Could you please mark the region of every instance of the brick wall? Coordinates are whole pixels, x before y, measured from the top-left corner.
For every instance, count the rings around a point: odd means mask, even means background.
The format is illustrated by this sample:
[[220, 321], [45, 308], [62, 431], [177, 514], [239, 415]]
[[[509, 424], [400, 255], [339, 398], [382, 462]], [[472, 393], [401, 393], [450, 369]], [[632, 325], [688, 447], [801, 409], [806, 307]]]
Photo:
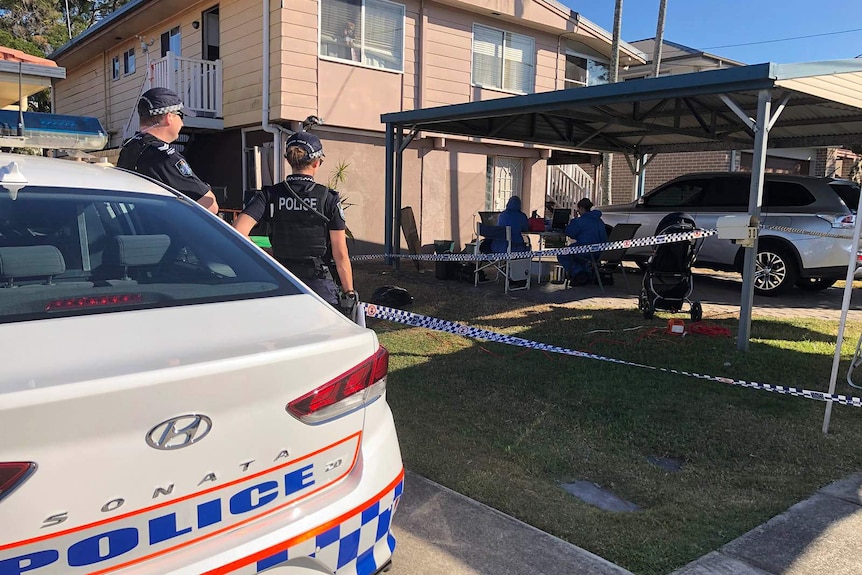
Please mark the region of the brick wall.
[[[716, 151], [712, 152], [695, 152], [659, 154], [646, 166], [644, 191], [646, 192], [678, 176], [688, 173], [696, 172], [727, 171], [731, 169], [731, 159], [732, 153], [728, 151]], [[612, 167], [611, 204], [629, 203], [635, 199], [633, 188], [634, 182], [634, 177], [625, 158], [620, 154], [614, 154]]]

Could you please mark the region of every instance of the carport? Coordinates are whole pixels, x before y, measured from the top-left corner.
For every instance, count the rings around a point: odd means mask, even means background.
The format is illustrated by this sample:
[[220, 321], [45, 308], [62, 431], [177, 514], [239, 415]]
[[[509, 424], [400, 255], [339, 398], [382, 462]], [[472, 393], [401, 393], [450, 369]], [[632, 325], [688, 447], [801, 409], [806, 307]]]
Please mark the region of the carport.
[[[766, 149], [845, 145], [862, 140], [862, 59], [790, 64], [771, 63], [503, 98], [485, 101], [385, 114], [380, 118], [386, 125], [386, 220], [384, 244], [387, 254], [400, 253], [400, 223], [403, 152], [420, 132], [526, 143], [541, 147], [622, 153], [636, 176], [636, 186], [643, 181], [644, 168], [655, 155], [664, 152], [753, 149], [753, 158], [749, 214], [760, 219]], [[757, 244], [745, 251], [738, 349], [748, 350], [753, 300], [753, 279]], [[849, 264], [839, 337], [839, 350], [849, 303], [854, 266]], [[858, 245], [861, 218], [857, 218], [853, 242]], [[833, 389], [839, 356], [837, 352], [831, 385]]]

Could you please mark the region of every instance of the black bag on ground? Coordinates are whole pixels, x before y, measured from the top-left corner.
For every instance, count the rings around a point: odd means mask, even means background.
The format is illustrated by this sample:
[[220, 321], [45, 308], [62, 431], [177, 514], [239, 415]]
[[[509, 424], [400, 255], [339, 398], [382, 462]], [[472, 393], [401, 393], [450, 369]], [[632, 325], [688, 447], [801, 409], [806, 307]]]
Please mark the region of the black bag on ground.
[[412, 304], [414, 297], [405, 289], [397, 286], [387, 285], [379, 288], [372, 294], [371, 301], [372, 303], [389, 307], [400, 307]]

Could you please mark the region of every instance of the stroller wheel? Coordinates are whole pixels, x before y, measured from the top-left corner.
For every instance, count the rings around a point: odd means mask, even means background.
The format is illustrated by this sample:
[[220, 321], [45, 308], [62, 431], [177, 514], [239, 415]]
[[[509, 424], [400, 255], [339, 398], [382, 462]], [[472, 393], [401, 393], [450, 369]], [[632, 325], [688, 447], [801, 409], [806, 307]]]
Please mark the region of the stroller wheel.
[[646, 290], [642, 290], [639, 300], [639, 308], [643, 315], [644, 319], [651, 319], [654, 315], [655, 309], [653, 303], [647, 294]]
[[696, 301], [691, 303], [691, 316], [692, 322], [698, 322], [702, 320], [702, 307], [700, 301]]

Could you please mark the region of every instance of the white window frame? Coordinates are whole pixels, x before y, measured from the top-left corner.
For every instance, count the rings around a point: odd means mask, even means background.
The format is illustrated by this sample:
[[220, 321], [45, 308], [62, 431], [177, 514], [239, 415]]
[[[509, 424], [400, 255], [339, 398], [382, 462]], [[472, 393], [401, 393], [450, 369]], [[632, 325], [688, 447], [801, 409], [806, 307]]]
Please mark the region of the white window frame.
[[160, 53], [165, 52], [160, 56], [165, 58], [167, 52], [171, 52], [178, 56], [182, 56], [182, 35], [181, 26], [177, 25], [172, 27], [160, 36], [160, 43], [161, 41], [161, 37], [167, 35], [168, 39], [168, 45], [166, 51], [164, 45], [160, 45]]
[[524, 158], [504, 156], [488, 156], [486, 168], [486, 209], [490, 211], [503, 211], [509, 199], [513, 196], [522, 196], [524, 169]]
[[136, 63], [135, 50], [136, 49], [132, 48], [123, 53], [123, 75], [129, 75], [134, 74], [136, 70]]
[[120, 79], [121, 75], [120, 60], [120, 56], [118, 55], [112, 58], [112, 80], [116, 81]]
[[[529, 94], [535, 92], [536, 58], [535, 38], [528, 36], [473, 22], [471, 44], [471, 86], [478, 87], [516, 94]], [[477, 27], [487, 33], [500, 33], [500, 42], [495, 47], [495, 52], [500, 53], [500, 85], [489, 85], [476, 78], [476, 35]], [[529, 84], [526, 91], [519, 90], [507, 85], [506, 63], [507, 59], [507, 37], [528, 43], [530, 48], [524, 52], [529, 53], [530, 62], [521, 62], [530, 68]]]
[[[328, 0], [320, 0], [318, 14], [318, 55], [320, 59], [388, 72], [403, 74], [405, 65], [406, 21], [406, 8], [404, 4], [399, 3], [388, 0], [359, 0], [359, 37], [355, 39], [358, 44], [357, 48], [359, 60], [355, 60], [334, 55], [324, 52], [324, 46], [330, 43], [323, 41], [323, 5]], [[368, 62], [369, 52], [373, 52], [373, 48], [367, 46], [366, 37], [366, 8], [368, 3], [375, 3], [381, 5], [386, 5], [400, 12], [401, 29], [400, 46], [400, 68], [390, 68], [378, 66]], [[397, 47], [393, 47], [393, 53]]]
[[610, 70], [610, 65], [608, 61], [569, 49], [566, 49], [565, 57], [572, 56], [587, 60], [587, 75], [586, 82], [581, 82], [567, 77], [565, 67], [563, 72], [564, 80], [564, 88], [587, 87], [595, 84], [590, 84], [589, 67], [589, 61], [591, 61], [602, 64]]

